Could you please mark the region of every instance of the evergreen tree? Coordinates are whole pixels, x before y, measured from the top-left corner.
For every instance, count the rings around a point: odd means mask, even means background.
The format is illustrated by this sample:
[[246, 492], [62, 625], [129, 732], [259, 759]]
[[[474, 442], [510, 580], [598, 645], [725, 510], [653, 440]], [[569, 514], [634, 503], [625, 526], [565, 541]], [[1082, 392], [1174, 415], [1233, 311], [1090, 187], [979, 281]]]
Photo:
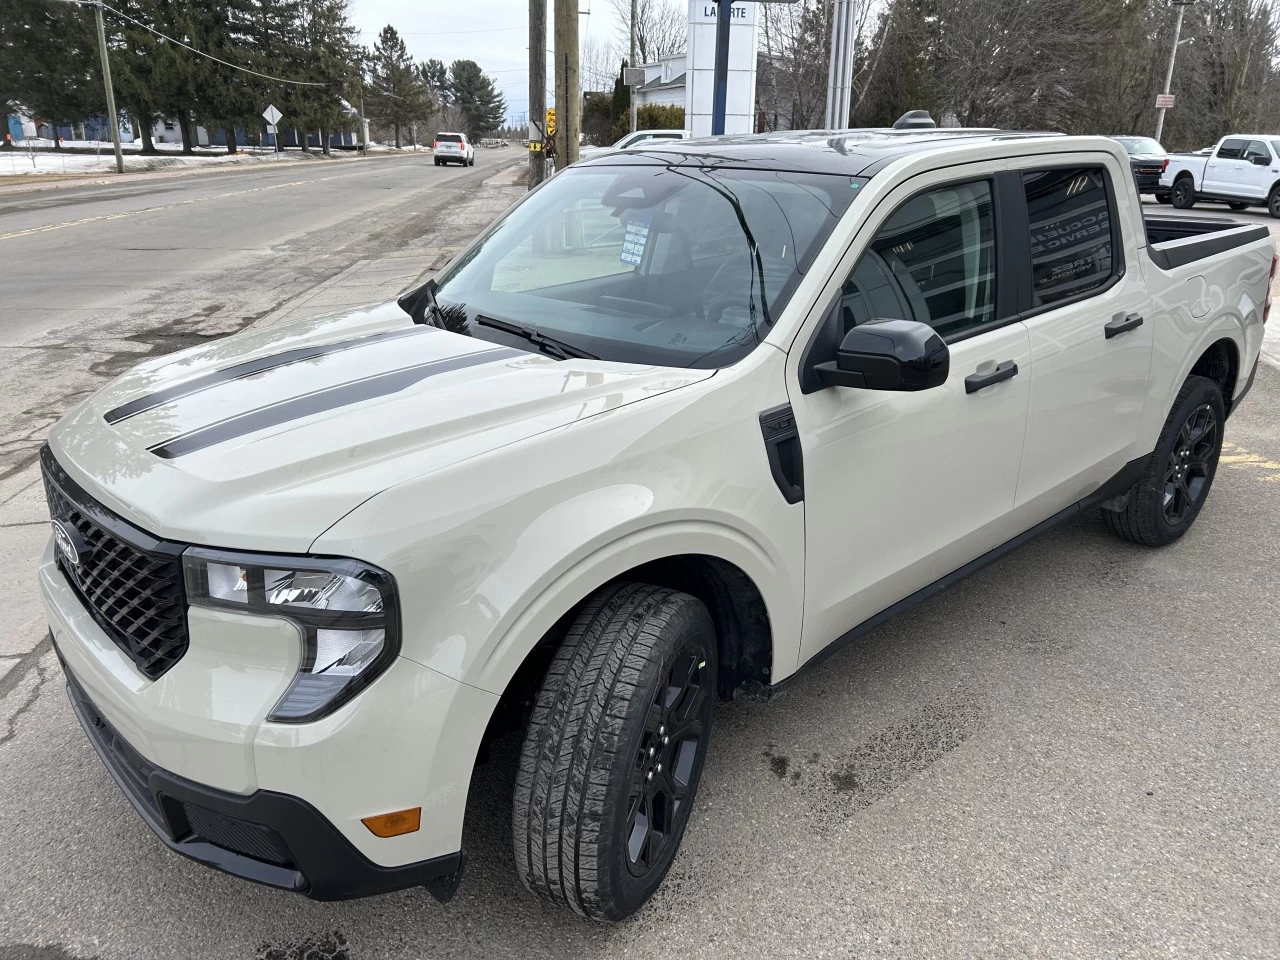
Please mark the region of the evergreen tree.
[[433, 58], [422, 62], [419, 67], [420, 73], [428, 91], [434, 100], [442, 107], [452, 104], [450, 85], [449, 69], [442, 61]]
[[387, 25], [380, 33], [371, 55], [369, 82], [366, 94], [366, 108], [369, 116], [393, 127], [396, 148], [401, 147], [401, 127], [423, 117], [429, 112], [426, 100], [426, 88], [421, 75], [408, 53], [406, 45], [393, 26]]
[[450, 86], [453, 102], [463, 117], [469, 135], [474, 138], [487, 134], [499, 128], [504, 120], [506, 109], [505, 98], [498, 92], [492, 79], [484, 74], [478, 64], [470, 60], [456, 60], [450, 66]]
[[0, 96], [9, 109], [23, 108], [36, 120], [56, 125], [81, 121], [90, 116], [105, 116], [105, 97], [92, 13], [82, 7], [43, 0], [5, 0], [0, 5]]

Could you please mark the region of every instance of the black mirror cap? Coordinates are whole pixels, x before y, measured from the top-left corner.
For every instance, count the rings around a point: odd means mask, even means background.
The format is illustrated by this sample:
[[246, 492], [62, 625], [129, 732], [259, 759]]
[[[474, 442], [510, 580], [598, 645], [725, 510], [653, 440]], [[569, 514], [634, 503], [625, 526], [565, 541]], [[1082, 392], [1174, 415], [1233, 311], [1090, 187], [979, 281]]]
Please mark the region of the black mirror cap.
[[397, 305], [411, 318], [414, 323], [421, 324], [428, 322], [426, 316], [427, 310], [434, 296], [435, 284], [434, 277], [424, 283], [400, 295], [397, 299]]
[[1267, 166], [1272, 162], [1269, 158], [1258, 155], [1255, 155], [1252, 159], [1253, 164], [1259, 166]]
[[829, 384], [876, 390], [901, 391], [918, 391], [939, 386], [946, 382], [949, 372], [949, 351], [943, 340], [931, 327], [916, 321], [890, 319], [871, 321], [850, 329], [840, 344], [835, 363], [818, 364], [819, 375]]

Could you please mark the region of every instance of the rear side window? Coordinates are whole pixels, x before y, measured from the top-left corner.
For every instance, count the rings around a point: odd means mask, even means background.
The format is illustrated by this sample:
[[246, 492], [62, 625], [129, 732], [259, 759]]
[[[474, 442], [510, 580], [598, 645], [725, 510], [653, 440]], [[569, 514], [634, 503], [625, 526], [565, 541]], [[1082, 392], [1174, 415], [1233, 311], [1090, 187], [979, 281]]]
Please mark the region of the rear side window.
[[1237, 139], [1230, 139], [1223, 142], [1218, 151], [1217, 156], [1222, 159], [1242, 159], [1244, 151], [1246, 148], [1246, 141]]
[[995, 232], [991, 183], [985, 180], [951, 185], [920, 194], [903, 203], [883, 224], [842, 287], [842, 332], [873, 319], [911, 319], [930, 325], [943, 337], [955, 337], [996, 319], [995, 276]]
[[1034, 306], [1044, 306], [1084, 295], [1106, 284], [1116, 272], [1117, 260], [1113, 246], [1113, 217], [1105, 171], [1101, 168], [1066, 168], [1024, 172], [1023, 179], [1029, 218]]

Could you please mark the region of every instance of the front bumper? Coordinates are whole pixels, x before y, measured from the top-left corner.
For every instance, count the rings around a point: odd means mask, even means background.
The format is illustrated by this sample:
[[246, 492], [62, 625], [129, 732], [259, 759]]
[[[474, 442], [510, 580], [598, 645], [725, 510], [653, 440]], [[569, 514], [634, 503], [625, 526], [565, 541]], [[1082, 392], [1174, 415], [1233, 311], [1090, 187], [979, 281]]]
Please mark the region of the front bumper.
[[302, 893], [316, 900], [351, 899], [422, 884], [441, 901], [450, 898], [460, 876], [465, 854], [458, 852], [396, 867], [381, 866], [368, 860], [316, 809], [301, 798], [260, 789], [247, 797], [209, 787], [168, 772], [148, 762], [100, 715], [63, 661], [69, 699], [79, 722], [108, 771], [146, 823], [169, 849], [221, 871], [266, 885]]

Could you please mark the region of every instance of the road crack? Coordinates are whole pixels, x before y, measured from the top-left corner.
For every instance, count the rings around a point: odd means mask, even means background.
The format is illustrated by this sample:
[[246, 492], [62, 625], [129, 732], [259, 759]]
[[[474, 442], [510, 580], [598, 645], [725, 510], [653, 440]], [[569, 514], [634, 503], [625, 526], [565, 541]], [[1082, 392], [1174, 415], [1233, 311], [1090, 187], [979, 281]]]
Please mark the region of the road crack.
[[53, 672], [52, 668], [46, 668], [42, 663], [43, 655], [51, 649], [51, 636], [47, 634], [45, 639], [34, 649], [22, 657], [20, 661], [0, 682], [0, 698], [16, 687], [34, 670], [37, 679], [27, 696], [14, 712], [5, 719], [6, 730], [0, 737], [0, 747], [15, 737], [20, 719], [33, 707], [46, 683]]

